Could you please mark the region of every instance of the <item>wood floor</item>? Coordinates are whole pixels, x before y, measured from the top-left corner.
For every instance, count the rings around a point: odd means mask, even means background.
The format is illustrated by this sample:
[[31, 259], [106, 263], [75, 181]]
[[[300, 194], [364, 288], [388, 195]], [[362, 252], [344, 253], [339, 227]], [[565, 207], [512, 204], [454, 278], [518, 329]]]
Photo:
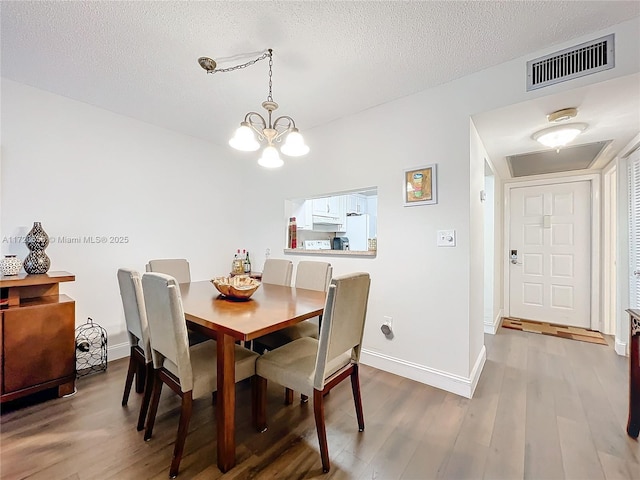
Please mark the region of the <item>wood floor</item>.
[[[246, 383], [237, 386], [237, 466], [224, 476], [215, 466], [215, 408], [207, 398], [196, 402], [178, 479], [314, 478], [331, 479], [576, 479], [640, 479], [640, 445], [625, 434], [628, 406], [628, 359], [616, 355], [611, 347], [500, 328], [496, 336], [486, 335], [487, 361], [473, 399], [470, 400], [365, 366], [360, 369], [366, 430], [359, 434], [348, 381], [335, 388], [326, 399], [328, 442], [333, 469], [323, 476], [311, 404], [286, 406], [282, 404], [283, 389], [273, 384], [269, 385], [268, 430], [262, 434], [255, 433], [250, 425], [250, 386]], [[3, 405], [0, 440], [0, 475], [2, 479], [167, 479], [177, 425], [178, 397], [164, 389], [152, 440], [145, 443], [135, 426], [141, 396], [132, 392], [128, 408], [119, 406], [126, 373], [126, 359], [111, 362], [107, 372], [79, 379], [77, 393], [69, 398], [53, 399], [20, 408]]]

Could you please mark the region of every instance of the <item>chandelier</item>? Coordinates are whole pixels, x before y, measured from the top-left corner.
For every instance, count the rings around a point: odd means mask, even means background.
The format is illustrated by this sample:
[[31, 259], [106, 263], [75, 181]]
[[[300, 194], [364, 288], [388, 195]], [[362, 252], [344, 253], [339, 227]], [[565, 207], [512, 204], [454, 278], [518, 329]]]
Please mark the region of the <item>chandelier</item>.
[[275, 145], [285, 137], [285, 141], [280, 150], [285, 155], [295, 157], [305, 155], [309, 150], [293, 119], [289, 116], [283, 115], [273, 119], [273, 113], [278, 107], [272, 96], [272, 77], [273, 55], [272, 49], [268, 49], [263, 55], [247, 63], [224, 69], [216, 69], [217, 64], [212, 58], [202, 57], [198, 59], [199, 65], [209, 73], [226, 72], [244, 68], [264, 59], [269, 58], [268, 96], [261, 106], [267, 111], [266, 118], [259, 113], [252, 111], [246, 114], [244, 119], [229, 142], [230, 146], [241, 151], [257, 151], [260, 147], [260, 142], [267, 142], [257, 163], [265, 168], [276, 168], [282, 166], [283, 162]]

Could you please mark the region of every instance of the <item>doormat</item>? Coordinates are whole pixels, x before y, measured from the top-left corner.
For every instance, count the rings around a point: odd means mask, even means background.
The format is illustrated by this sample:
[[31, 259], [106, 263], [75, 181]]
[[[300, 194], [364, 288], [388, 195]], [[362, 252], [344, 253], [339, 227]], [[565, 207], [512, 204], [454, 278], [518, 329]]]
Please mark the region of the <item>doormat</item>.
[[577, 327], [557, 325], [544, 322], [540, 322], [520, 319], [503, 317], [502, 327], [512, 329], [564, 338], [598, 344], [607, 345], [606, 341], [600, 332]]

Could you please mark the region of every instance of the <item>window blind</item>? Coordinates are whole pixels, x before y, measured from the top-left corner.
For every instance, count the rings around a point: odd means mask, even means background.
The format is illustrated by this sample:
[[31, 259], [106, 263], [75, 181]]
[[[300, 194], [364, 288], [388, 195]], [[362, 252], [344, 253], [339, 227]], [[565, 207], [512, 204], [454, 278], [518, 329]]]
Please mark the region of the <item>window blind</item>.
[[630, 297], [630, 308], [640, 308], [640, 151], [636, 150], [636, 152], [629, 157], [629, 246]]

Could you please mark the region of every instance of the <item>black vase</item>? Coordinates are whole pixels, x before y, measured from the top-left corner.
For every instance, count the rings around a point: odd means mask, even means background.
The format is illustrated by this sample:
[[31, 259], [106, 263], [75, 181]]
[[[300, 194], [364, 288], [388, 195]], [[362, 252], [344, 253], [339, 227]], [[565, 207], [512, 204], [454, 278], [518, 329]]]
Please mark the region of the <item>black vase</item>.
[[49, 237], [42, 227], [40, 222], [34, 222], [33, 226], [26, 236], [25, 241], [26, 246], [29, 248], [30, 252], [25, 259], [23, 265], [25, 272], [29, 274], [44, 274], [50, 269], [50, 260], [44, 251], [49, 243]]
[[25, 238], [25, 243], [27, 247], [30, 251], [43, 250], [48, 246], [49, 242], [49, 238], [47, 234], [42, 227], [40, 222], [34, 222], [32, 229], [28, 232]]
[[50, 266], [50, 259], [43, 250], [37, 250], [29, 253], [25, 259], [23, 264], [25, 272], [29, 274], [44, 274], [49, 270]]

